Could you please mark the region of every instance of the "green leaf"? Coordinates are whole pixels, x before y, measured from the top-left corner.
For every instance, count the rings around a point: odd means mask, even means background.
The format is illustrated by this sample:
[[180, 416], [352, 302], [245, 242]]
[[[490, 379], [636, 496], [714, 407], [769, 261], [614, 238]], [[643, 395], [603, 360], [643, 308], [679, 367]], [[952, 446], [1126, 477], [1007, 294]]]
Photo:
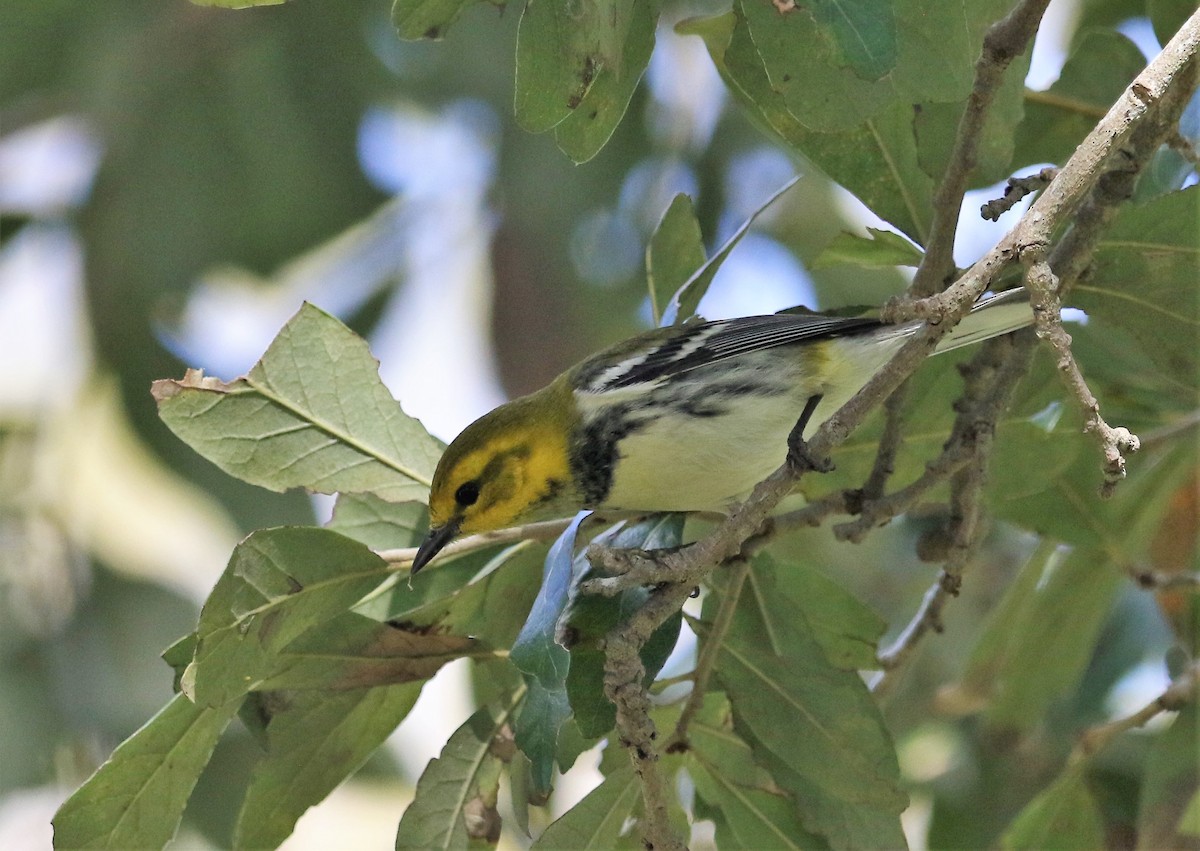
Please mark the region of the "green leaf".
[[176, 832], [185, 805], [200, 774], [210, 758], [219, 737], [238, 708], [237, 700], [215, 708], [197, 706], [182, 695], [176, 695], [161, 711], [115, 750], [111, 757], [60, 808], [53, 819], [54, 845], [56, 849], [91, 848], [125, 849], [164, 846]]
[[418, 502], [395, 503], [386, 501], [372, 494], [338, 494], [332, 517], [326, 527], [376, 550], [411, 548], [420, 545], [428, 528], [428, 510], [424, 503]]
[[292, 833], [297, 820], [307, 809], [323, 800], [333, 789], [356, 770], [378, 748], [410, 711], [420, 693], [421, 684], [409, 684], [339, 693], [319, 692], [284, 692], [271, 694], [267, 703], [273, 707], [266, 729], [267, 753], [255, 766], [234, 833], [234, 848], [275, 848]]
[[890, 267], [899, 265], [917, 267], [924, 253], [910, 242], [894, 232], [868, 227], [868, 237], [863, 237], [844, 231], [838, 234], [818, 256], [812, 265], [813, 270], [839, 265], [850, 265], [868, 268]]
[[280, 492], [297, 486], [321, 493], [345, 492], [372, 493], [388, 501], [424, 500], [441, 447], [416, 420], [406, 416], [378, 378], [378, 364], [363, 341], [333, 317], [306, 303], [279, 333], [262, 358], [247, 375], [228, 384], [190, 370], [183, 380], [159, 380], [152, 385], [161, 418], [176, 435], [226, 472], [248, 482]]
[[505, 549], [491, 558], [471, 581], [452, 588], [443, 596], [437, 596], [420, 606], [390, 619], [424, 629], [461, 636], [473, 636], [483, 646], [489, 648], [508, 648], [514, 644], [535, 600], [545, 551], [540, 545], [525, 541]]
[[465, 848], [471, 835], [468, 806], [480, 796], [481, 777], [490, 763], [493, 770], [499, 770], [499, 759], [495, 750], [496, 740], [509, 722], [518, 695], [513, 695], [506, 703], [480, 709], [450, 736], [438, 757], [429, 763], [419, 779], [413, 801], [405, 811], [398, 828], [395, 847], [399, 849], [434, 849]]
[[527, 0], [521, 19], [517, 42], [515, 110], [518, 123], [529, 132], [543, 132], [556, 126], [579, 107], [603, 70], [619, 68], [636, 9], [634, 0], [588, 0], [567, 4], [545, 0]]
[[1125, 205], [1101, 240], [1094, 255], [1093, 274], [1073, 287], [1069, 302], [1110, 325], [1126, 330], [1141, 343], [1146, 354], [1168, 374], [1194, 389], [1200, 382], [1200, 348], [1196, 344], [1200, 329], [1200, 250], [1196, 237], [1196, 222], [1200, 220], [1200, 187], [1193, 186], [1138, 205]]
[[[975, 166], [969, 177], [969, 187], [987, 186], [1003, 179], [1010, 174], [1015, 145], [1015, 132], [1024, 114], [1025, 81], [1032, 52], [1027, 51], [1012, 60], [994, 97], [978, 139], [975, 155]], [[913, 125], [922, 170], [936, 180], [940, 180], [948, 164], [957, 136], [959, 122], [967, 103], [965, 98], [951, 103], [924, 103], [917, 109]]]
[[262, 530], [249, 535], [234, 551], [228, 565], [201, 612], [195, 656], [182, 677], [183, 692], [202, 705], [218, 706], [253, 689], [273, 673], [277, 654], [305, 632], [341, 615], [382, 581], [387, 565], [365, 546], [328, 530], [305, 527]]
[[803, 125], [789, 111], [781, 95], [772, 86], [744, 22], [731, 13], [717, 17], [685, 21], [676, 28], [682, 33], [701, 35], [720, 74], [750, 117], [855, 195], [874, 212], [919, 243], [923, 241], [929, 227], [933, 181], [919, 166], [912, 124], [912, 111], [909, 103], [895, 103], [857, 127], [838, 132], [816, 132]]
[[250, 8], [260, 6], [281, 5], [288, 0], [190, 0], [194, 4], [200, 6], [217, 7], [221, 8], [240, 9]]
[[446, 663], [483, 649], [474, 639], [420, 626], [378, 622], [354, 612], [346, 612], [308, 631], [289, 644], [273, 658], [270, 672], [255, 685], [255, 690], [344, 690], [385, 686], [429, 679]]
[[749, 216], [715, 253], [686, 280], [678, 289], [664, 312], [662, 325], [675, 324], [693, 316], [699, 304], [725, 260], [748, 231], [757, 217], [761, 214], [799, 181], [799, 175], [780, 188]]
[[847, 671], [877, 668], [877, 644], [888, 626], [877, 613], [836, 582], [807, 564], [796, 562], [782, 563], [765, 551], [755, 559], [755, 572], [767, 578], [780, 596], [764, 601], [780, 617], [788, 609], [802, 613], [814, 639], [819, 644], [830, 664]]
[[1069, 767], [1055, 782], [1026, 806], [1000, 838], [1000, 847], [1006, 851], [1088, 851], [1106, 846], [1101, 815], [1095, 801], [1085, 786], [1080, 767]]
[[[407, 40], [430, 39], [442, 39], [446, 31], [458, 18], [467, 7], [482, 1], [480, 0], [394, 0], [391, 14], [393, 24], [401, 38]], [[503, 7], [504, 2], [494, 4]]]
[[[939, 0], [896, 0], [895, 13], [898, 35], [898, 58], [891, 79], [899, 100], [910, 104], [961, 101], [969, 95], [974, 81], [976, 60], [980, 55], [984, 33], [991, 24], [1005, 16], [1015, 4], [1012, 0], [974, 0], [968, 3], [949, 4]], [[1020, 83], [1025, 76], [1014, 68], [1007, 73]]]
[[971, 653], [960, 683], [939, 693], [939, 704], [948, 711], [971, 712], [984, 708], [986, 721], [994, 728], [1028, 730], [1041, 721], [1052, 701], [1073, 691], [1091, 658], [1101, 628], [1125, 577], [1096, 550], [1081, 549], [1068, 554], [1049, 540], [1037, 548], [991, 613]]
[[[574, 558], [568, 603], [558, 621], [558, 634], [571, 653], [566, 686], [574, 716], [583, 736], [593, 738], [606, 734], [615, 724], [615, 707], [604, 694], [605, 640], [609, 632], [643, 605], [649, 597], [649, 589], [634, 588], [614, 597], [581, 594], [578, 590], [581, 582], [603, 575], [593, 569], [585, 551]], [[664, 514], [627, 527], [616, 527], [597, 537], [594, 542], [621, 549], [661, 549], [678, 547], [682, 540], [684, 514]], [[661, 624], [643, 645], [641, 652], [646, 685], [654, 679], [677, 642], [682, 622], [682, 612]]]
[[578, 165], [592, 159], [608, 141], [626, 112], [634, 92], [646, 68], [654, 46], [659, 4], [634, 0], [607, 0], [603, 5], [613, 6], [614, 15], [629, 15], [628, 29], [613, 57], [602, 64], [579, 104], [571, 113], [553, 128], [558, 147]]
[[737, 847], [751, 849], [822, 849], [830, 846], [806, 832], [798, 819], [794, 803], [789, 796], [760, 789], [741, 786], [730, 780], [722, 765], [704, 762], [691, 768], [689, 773], [695, 784], [697, 793], [710, 805], [719, 809]]
[[748, 848], [828, 848], [827, 844], [807, 831], [800, 822], [794, 801], [776, 785], [765, 769], [755, 763], [750, 745], [740, 738], [732, 728], [732, 718], [728, 701], [724, 695], [710, 692], [689, 728], [689, 774], [695, 783], [699, 800], [722, 813], [722, 827], [730, 832], [729, 847]]
[[640, 795], [640, 786], [631, 766], [616, 770], [582, 800], [549, 826], [533, 845], [534, 849], [568, 849], [575, 851], [610, 849], [614, 847], [624, 825]]
[[672, 296], [707, 259], [702, 235], [691, 198], [680, 192], [675, 196], [651, 238], [646, 251], [647, 279], [654, 323], [659, 325]]
[[1161, 44], [1165, 45], [1175, 34], [1196, 10], [1195, 0], [1146, 0], [1146, 12], [1150, 17], [1156, 36]]
[[1092, 30], [1078, 39], [1057, 81], [1045, 92], [1027, 92], [1024, 117], [1016, 131], [1013, 168], [1040, 163], [1063, 163], [1145, 65], [1145, 58], [1129, 39], [1111, 30]]
[[735, 730], [752, 746], [757, 761], [768, 768], [777, 783], [794, 795], [804, 827], [825, 837], [834, 848], [899, 847], [905, 843], [898, 816], [908, 803], [899, 786], [899, 771], [893, 745], [875, 703], [857, 672], [838, 669], [830, 664], [804, 618], [787, 606], [771, 572], [760, 569], [756, 560], [734, 614], [730, 630], [721, 646], [715, 673], [733, 705]]
[[191, 632], [176, 641], [162, 652], [161, 657], [172, 669], [174, 674], [173, 689], [178, 692], [180, 688], [181, 679], [184, 671], [193, 658], [194, 653], [198, 638], [196, 632]]
[[733, 7], [752, 38], [757, 63], [764, 70], [773, 90], [781, 94], [787, 111], [806, 128], [820, 131], [843, 130], [857, 125], [881, 110], [892, 99], [891, 85], [873, 83], [840, 64], [822, 30], [812, 16], [799, 10], [782, 14], [770, 3], [759, 0], [741, 0]]
[[[1138, 848], [1145, 849], [1187, 847], [1185, 818], [1200, 794], [1200, 767], [1195, 756], [1200, 752], [1200, 710], [1194, 700], [1176, 716], [1169, 729], [1159, 734], [1151, 746], [1144, 773], [1139, 801], [1137, 825]], [[1192, 827], [1193, 834], [1199, 831]]]
[[545, 560], [542, 585], [525, 624], [512, 647], [509, 659], [524, 675], [529, 689], [525, 704], [515, 724], [516, 743], [532, 762], [533, 793], [540, 796], [549, 792], [552, 775], [559, 729], [570, 714], [566, 685], [570, 658], [567, 650], [556, 642], [557, 621], [566, 604], [571, 578], [574, 545], [579, 526], [589, 513], [579, 514], [552, 546]]
[[[837, 63], [848, 67], [864, 80], [877, 80], [893, 69], [897, 58], [896, 25], [892, 0], [817, 0], [807, 7], [817, 22], [832, 38]], [[800, 13], [798, 8], [786, 14]]]

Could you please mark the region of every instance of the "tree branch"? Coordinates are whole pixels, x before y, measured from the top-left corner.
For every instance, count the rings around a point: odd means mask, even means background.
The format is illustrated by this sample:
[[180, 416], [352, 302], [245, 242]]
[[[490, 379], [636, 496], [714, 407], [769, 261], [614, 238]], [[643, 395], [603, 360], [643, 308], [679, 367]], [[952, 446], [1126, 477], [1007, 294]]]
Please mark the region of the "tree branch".
[[1163, 693], [1139, 710], [1126, 717], [1090, 728], [1082, 734], [1072, 756], [1072, 761], [1090, 757], [1105, 747], [1115, 738], [1125, 732], [1144, 725], [1162, 712], [1178, 711], [1198, 697], [1197, 691], [1200, 687], [1200, 662], [1193, 661], [1167, 688]]
[[1037, 30], [1049, 0], [1023, 0], [1004, 18], [992, 24], [985, 34], [981, 54], [976, 62], [974, 83], [958, 125], [954, 148], [933, 200], [932, 221], [925, 254], [910, 287], [910, 294], [920, 297], [939, 292], [954, 269], [953, 248], [958, 219], [970, 176], [977, 164], [978, 145], [989, 110], [1009, 65], [1014, 58], [1024, 52]]

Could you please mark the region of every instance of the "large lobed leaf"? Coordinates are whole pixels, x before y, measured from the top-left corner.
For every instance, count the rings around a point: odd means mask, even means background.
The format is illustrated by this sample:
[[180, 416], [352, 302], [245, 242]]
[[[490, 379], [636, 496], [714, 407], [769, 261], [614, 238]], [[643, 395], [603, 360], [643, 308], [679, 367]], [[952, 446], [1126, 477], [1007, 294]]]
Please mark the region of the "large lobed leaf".
[[299, 486], [317, 492], [372, 493], [389, 501], [424, 500], [442, 447], [416, 420], [404, 414], [378, 377], [378, 367], [365, 342], [333, 317], [306, 303], [279, 333], [260, 360], [245, 377], [226, 383], [190, 370], [183, 380], [159, 380], [152, 385], [161, 418], [174, 433], [205, 457], [238, 478], [279, 492]]

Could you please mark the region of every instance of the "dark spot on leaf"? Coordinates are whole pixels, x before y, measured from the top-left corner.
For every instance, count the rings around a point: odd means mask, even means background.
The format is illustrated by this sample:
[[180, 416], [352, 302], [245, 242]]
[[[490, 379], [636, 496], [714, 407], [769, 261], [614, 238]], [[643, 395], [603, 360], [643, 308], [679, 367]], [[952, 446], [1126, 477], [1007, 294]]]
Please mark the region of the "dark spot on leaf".
[[441, 33], [439, 27], [433, 26], [424, 32], [424, 38], [432, 40], [435, 40], [439, 38]]

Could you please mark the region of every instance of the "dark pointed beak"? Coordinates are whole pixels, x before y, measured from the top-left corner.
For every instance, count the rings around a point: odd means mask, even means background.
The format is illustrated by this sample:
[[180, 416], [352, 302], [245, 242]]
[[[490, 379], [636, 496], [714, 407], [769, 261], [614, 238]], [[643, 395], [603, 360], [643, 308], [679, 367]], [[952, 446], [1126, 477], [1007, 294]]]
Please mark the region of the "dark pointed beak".
[[415, 575], [435, 557], [447, 544], [457, 536], [462, 520], [455, 518], [440, 527], [431, 528], [427, 536], [419, 548], [411, 567], [410, 575]]

